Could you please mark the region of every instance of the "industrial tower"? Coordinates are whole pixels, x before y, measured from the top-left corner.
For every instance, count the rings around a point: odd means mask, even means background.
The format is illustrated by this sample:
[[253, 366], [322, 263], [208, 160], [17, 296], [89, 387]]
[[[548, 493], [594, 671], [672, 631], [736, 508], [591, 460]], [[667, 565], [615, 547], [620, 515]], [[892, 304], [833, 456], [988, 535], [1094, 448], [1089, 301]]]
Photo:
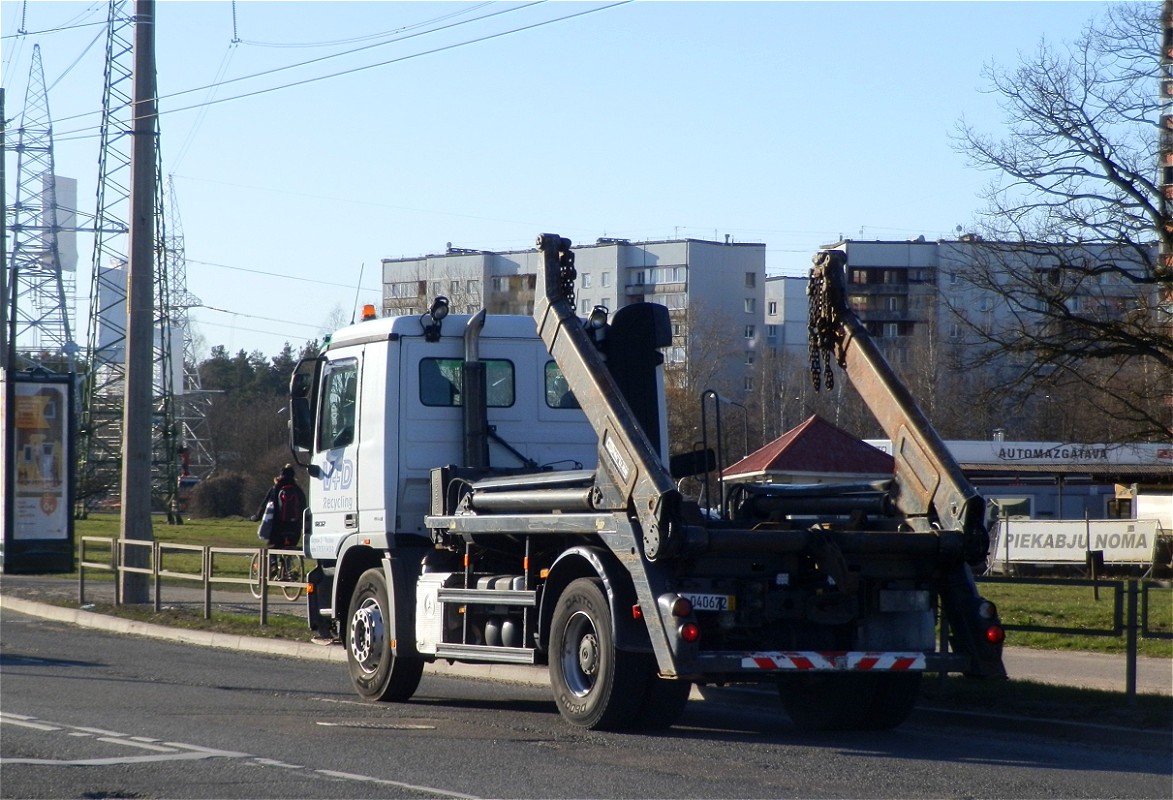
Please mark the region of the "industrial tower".
[[10, 229], [12, 236], [10, 276], [10, 340], [14, 342], [17, 361], [11, 369], [18, 370], [40, 365], [57, 372], [75, 372], [74, 360], [78, 350], [71, 328], [75, 293], [77, 253], [74, 235], [76, 220], [76, 181], [57, 177], [54, 165], [52, 124], [39, 45], [34, 45], [24, 106], [15, 149], [18, 155], [17, 180]]
[[[90, 296], [86, 375], [79, 434], [78, 512], [83, 515], [91, 502], [118, 490], [122, 467], [122, 411], [125, 392], [126, 320], [128, 227], [133, 119], [133, 48], [134, 18], [127, 10], [125, 0], [110, 0], [100, 138], [98, 191]], [[175, 386], [180, 385], [172, 355], [174, 350], [168, 262], [165, 244], [161, 185], [155, 184], [154, 341], [152, 407], [152, 494], [158, 510], [170, 509], [177, 486], [178, 433], [175, 417]], [[156, 157], [158, 161], [158, 131], [156, 127]]]
[[198, 359], [190, 327], [189, 310], [201, 305], [201, 301], [187, 290], [185, 246], [181, 217], [173, 179], [169, 175], [167, 183], [168, 215], [166, 221], [166, 238], [164, 247], [170, 267], [171, 302], [170, 315], [172, 328], [182, 333], [182, 384], [176, 387], [176, 419], [179, 426], [179, 470], [178, 483], [180, 504], [185, 503], [188, 490], [199, 480], [210, 476], [215, 467], [215, 460], [210, 447], [210, 432], [207, 420], [213, 393], [203, 391], [198, 369]]

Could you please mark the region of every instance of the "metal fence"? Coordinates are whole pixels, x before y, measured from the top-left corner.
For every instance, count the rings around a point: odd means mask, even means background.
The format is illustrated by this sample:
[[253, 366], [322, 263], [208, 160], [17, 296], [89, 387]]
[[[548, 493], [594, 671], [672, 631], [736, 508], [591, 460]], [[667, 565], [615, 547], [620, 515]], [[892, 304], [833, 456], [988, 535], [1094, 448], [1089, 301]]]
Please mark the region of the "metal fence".
[[[268, 625], [268, 597], [270, 588], [304, 590], [304, 558], [302, 550], [258, 548], [238, 548], [145, 541], [88, 536], [79, 538], [78, 571], [78, 604], [85, 605], [87, 571], [112, 574], [114, 579], [114, 604], [123, 605], [121, 577], [126, 574], [145, 574], [151, 579], [153, 608], [158, 613], [162, 608], [163, 578], [198, 584], [202, 591], [204, 619], [211, 619], [213, 585], [240, 585], [252, 588], [259, 601], [260, 625]], [[298, 566], [299, 580], [282, 580], [271, 578], [267, 566], [270, 562], [269, 556], [294, 558]], [[181, 570], [167, 567], [175, 561], [165, 556], [183, 552], [198, 554], [198, 570]], [[248, 557], [248, 564], [242, 568], [239, 562]], [[232, 566], [226, 566], [225, 561], [236, 561]], [[136, 557], [128, 558], [128, 553], [134, 553]]]
[[978, 583], [1075, 587], [1091, 587], [1098, 601], [1100, 590], [1111, 590], [1113, 606], [1111, 625], [1100, 628], [1076, 628], [1059, 626], [1003, 624], [1004, 630], [1055, 634], [1125, 638], [1126, 672], [1125, 677], [1126, 693], [1130, 699], [1135, 699], [1137, 690], [1138, 639], [1173, 640], [1173, 632], [1154, 630], [1149, 626], [1150, 592], [1154, 589], [1169, 589], [1168, 582], [1143, 579], [1088, 579], [1005, 577], [984, 576], [977, 578]]

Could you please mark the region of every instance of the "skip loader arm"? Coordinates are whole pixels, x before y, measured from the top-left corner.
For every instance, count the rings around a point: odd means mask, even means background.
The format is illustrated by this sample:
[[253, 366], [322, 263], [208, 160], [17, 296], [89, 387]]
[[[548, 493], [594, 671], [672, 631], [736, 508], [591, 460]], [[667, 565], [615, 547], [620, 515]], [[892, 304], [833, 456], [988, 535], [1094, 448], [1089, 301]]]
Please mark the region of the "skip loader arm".
[[538, 271], [534, 313], [538, 332], [562, 371], [570, 387], [599, 437], [599, 473], [596, 479], [599, 495], [596, 508], [631, 511], [641, 530], [644, 555], [650, 562], [671, 554], [680, 548], [683, 537], [681, 518], [681, 497], [659, 456], [637, 422], [636, 417], [605, 364], [603, 355], [596, 347], [587, 328], [574, 312], [574, 257], [570, 241], [555, 234], [541, 234], [537, 242], [543, 263]]
[[989, 536], [984, 525], [984, 501], [970, 483], [900, 379], [894, 373], [864, 326], [847, 303], [845, 256], [841, 251], [824, 251], [815, 256], [809, 286], [812, 369], [818, 382], [817, 359], [823, 360], [829, 386], [831, 352], [892, 442], [895, 465], [892, 500], [909, 528], [915, 531], [958, 531], [964, 535], [965, 558], [972, 563], [985, 559]]

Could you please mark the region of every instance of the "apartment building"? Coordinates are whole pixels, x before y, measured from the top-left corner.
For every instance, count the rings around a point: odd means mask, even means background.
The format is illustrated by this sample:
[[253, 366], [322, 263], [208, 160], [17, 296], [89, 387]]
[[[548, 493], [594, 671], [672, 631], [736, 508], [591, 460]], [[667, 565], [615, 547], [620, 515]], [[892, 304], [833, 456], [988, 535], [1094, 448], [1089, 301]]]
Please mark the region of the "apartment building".
[[[916, 345], [932, 338], [938, 346], [981, 347], [983, 334], [1003, 326], [1028, 324], [1034, 292], [1026, 288], [1016, 291], [1009, 287], [1062, 287], [1065, 304], [1073, 311], [1111, 316], [1124, 314], [1137, 307], [1138, 292], [1150, 291], [1128, 277], [1143, 272], [1138, 253], [1131, 247], [1103, 244], [1062, 246], [987, 241], [969, 234], [956, 240], [864, 241], [846, 240], [824, 247], [843, 251], [847, 258], [848, 301], [893, 362], [904, 363]], [[1088, 264], [1116, 268], [1093, 277], [1084, 275]], [[1031, 296], [1026, 308], [1019, 304]], [[1077, 274], [1077, 282], [1067, 283]]]
[[[577, 274], [576, 311], [585, 318], [598, 305], [614, 311], [632, 302], [657, 302], [669, 307], [673, 328], [673, 345], [664, 355], [669, 365], [686, 366], [690, 358], [712, 358], [714, 340], [721, 340], [720, 367], [727, 384], [752, 388], [753, 357], [764, 338], [765, 288], [765, 244], [687, 239], [634, 242], [623, 239], [600, 238], [594, 243], [574, 247]], [[469, 313], [483, 307], [491, 314], [532, 314], [540, 254], [535, 250], [496, 252], [448, 248], [445, 253], [411, 258], [383, 259], [383, 316], [423, 313], [437, 295], [447, 296], [454, 312]]]

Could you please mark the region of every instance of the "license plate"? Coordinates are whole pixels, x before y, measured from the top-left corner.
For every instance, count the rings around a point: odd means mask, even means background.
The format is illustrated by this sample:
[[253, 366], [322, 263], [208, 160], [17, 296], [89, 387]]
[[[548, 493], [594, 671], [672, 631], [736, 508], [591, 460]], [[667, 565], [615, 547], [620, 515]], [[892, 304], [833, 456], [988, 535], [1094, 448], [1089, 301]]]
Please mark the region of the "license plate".
[[735, 596], [714, 594], [701, 594], [685, 593], [681, 595], [692, 603], [694, 611], [734, 611], [736, 603]]

